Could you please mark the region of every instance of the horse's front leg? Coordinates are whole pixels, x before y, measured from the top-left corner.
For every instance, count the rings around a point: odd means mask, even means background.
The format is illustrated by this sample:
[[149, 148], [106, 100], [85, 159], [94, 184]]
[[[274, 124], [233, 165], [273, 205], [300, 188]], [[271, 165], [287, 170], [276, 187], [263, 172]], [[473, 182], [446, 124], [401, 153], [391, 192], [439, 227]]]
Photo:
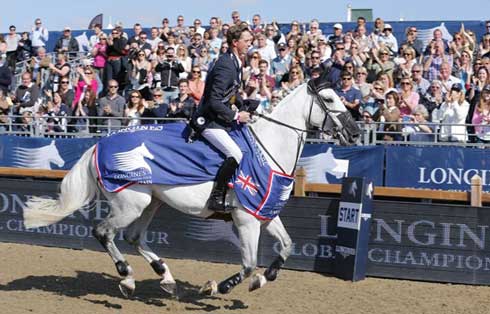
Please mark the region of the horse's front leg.
[[261, 225], [260, 221], [240, 208], [232, 212], [234, 223], [238, 230], [240, 241], [240, 246], [242, 261], [242, 270], [218, 284], [214, 281], [210, 281], [205, 284], [201, 290], [202, 293], [213, 295], [217, 293], [226, 294], [230, 292], [234, 287], [241, 283], [245, 279], [251, 276], [256, 268], [257, 262], [257, 256]]
[[269, 233], [273, 237], [280, 243], [280, 250], [279, 255], [266, 270], [263, 275], [259, 274], [254, 275], [251, 281], [249, 289], [251, 291], [258, 289], [262, 287], [268, 282], [274, 281], [277, 277], [279, 271], [291, 253], [292, 246], [292, 242], [290, 237], [280, 219], [278, 215], [277, 217], [265, 224], [265, 228]]
[[145, 234], [156, 212], [162, 204], [158, 199], [153, 198], [151, 204], [146, 208], [141, 216], [129, 226], [124, 235], [125, 240], [129, 243], [135, 246], [138, 251], [152, 267], [156, 274], [162, 277], [160, 285], [163, 290], [173, 296], [177, 296], [177, 286], [168, 266], [159, 256], [155, 254], [147, 244], [145, 240]]

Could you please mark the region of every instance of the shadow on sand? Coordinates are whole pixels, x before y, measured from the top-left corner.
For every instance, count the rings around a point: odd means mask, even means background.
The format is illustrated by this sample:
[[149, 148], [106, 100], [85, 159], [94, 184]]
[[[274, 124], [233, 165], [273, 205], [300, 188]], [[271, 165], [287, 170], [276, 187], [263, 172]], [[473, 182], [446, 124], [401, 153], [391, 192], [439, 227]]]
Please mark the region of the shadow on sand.
[[[116, 299], [126, 300], [119, 290], [118, 285], [120, 278], [106, 273], [98, 273], [81, 271], [77, 271], [76, 277], [58, 276], [28, 276], [24, 278], [14, 280], [4, 285], [0, 285], [0, 291], [27, 291], [33, 289], [44, 291], [63, 296], [81, 299], [95, 304], [102, 305], [108, 308], [121, 309], [123, 305], [105, 300], [100, 300], [90, 299], [89, 295], [97, 295], [110, 297]], [[202, 311], [209, 312], [218, 310], [222, 307], [206, 303], [207, 300], [221, 300], [228, 304], [223, 307], [228, 310], [243, 309], [249, 307], [241, 301], [236, 299], [224, 299], [217, 296], [203, 296], [198, 293], [200, 287], [189, 283], [177, 280], [178, 290], [178, 301], [188, 304], [185, 309], [192, 311]], [[160, 289], [159, 281], [155, 279], [149, 279], [136, 282], [137, 288], [131, 300], [160, 307], [167, 307], [165, 300], [176, 300]]]

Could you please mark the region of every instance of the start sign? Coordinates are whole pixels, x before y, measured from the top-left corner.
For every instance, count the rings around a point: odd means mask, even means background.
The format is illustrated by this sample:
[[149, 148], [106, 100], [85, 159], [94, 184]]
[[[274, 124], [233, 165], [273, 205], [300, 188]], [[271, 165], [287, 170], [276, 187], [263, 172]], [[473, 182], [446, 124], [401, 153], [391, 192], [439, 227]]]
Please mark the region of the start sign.
[[339, 205], [337, 224], [337, 234], [338, 236], [335, 250], [334, 271], [335, 275], [341, 278], [355, 281], [364, 279], [366, 271], [368, 248], [368, 243], [371, 219], [373, 187], [371, 182], [366, 182], [366, 178], [351, 177], [343, 178], [341, 198]]
[[358, 203], [344, 202], [341, 201], [339, 205], [338, 218], [338, 222], [337, 226], [339, 227], [357, 230], [360, 230], [361, 215], [362, 207], [362, 203]]

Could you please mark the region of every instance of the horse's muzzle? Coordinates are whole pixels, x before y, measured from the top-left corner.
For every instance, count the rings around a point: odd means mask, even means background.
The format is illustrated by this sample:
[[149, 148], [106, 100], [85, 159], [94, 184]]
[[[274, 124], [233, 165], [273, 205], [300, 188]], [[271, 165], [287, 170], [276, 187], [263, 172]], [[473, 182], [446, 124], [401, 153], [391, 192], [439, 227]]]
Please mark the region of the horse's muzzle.
[[337, 129], [336, 136], [339, 141], [341, 145], [353, 145], [357, 143], [361, 135], [361, 130], [356, 122], [353, 118], [349, 111], [345, 111], [347, 112], [340, 113], [337, 117], [340, 123]]

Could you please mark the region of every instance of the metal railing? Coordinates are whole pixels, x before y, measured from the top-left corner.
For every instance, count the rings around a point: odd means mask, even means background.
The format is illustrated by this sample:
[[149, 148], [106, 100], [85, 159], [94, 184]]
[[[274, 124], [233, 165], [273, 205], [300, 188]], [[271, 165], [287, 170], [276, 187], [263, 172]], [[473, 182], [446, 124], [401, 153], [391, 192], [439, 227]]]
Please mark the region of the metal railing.
[[[12, 115], [0, 123], [0, 135], [12, 135], [36, 137], [99, 137], [129, 126], [158, 123], [181, 122], [186, 123], [186, 119], [172, 118], [121, 117], [89, 116], [64, 116], [54, 117], [45, 115], [41, 116], [35, 115], [29, 118]], [[359, 122], [362, 134], [357, 145], [394, 145], [439, 146], [462, 146], [488, 148], [490, 143], [477, 142], [477, 135], [466, 132], [468, 127], [481, 127], [481, 125], [436, 123], [424, 123], [434, 131], [430, 133], [417, 131], [413, 127], [418, 125], [417, 123], [385, 122], [378, 122], [368, 123]], [[462, 132], [449, 134], [455, 137], [460, 136], [468, 139], [465, 141], [452, 141], [446, 137], [447, 133], [440, 133], [445, 127], [458, 127]], [[318, 133], [307, 139], [308, 143], [336, 143], [335, 140]], [[387, 124], [392, 125], [397, 125], [398, 131], [385, 131], [384, 128]]]
[[176, 122], [186, 123], [186, 119], [174, 118], [118, 117], [92, 116], [33, 116], [28, 118], [18, 115], [12, 115], [3, 123], [0, 122], [0, 135], [10, 135], [34, 137], [82, 138], [91, 137], [100, 137], [130, 126]]
[[[13, 80], [10, 86], [10, 91], [15, 91], [16, 88], [21, 85], [22, 81], [22, 74], [28, 70], [31, 59], [29, 59], [16, 63]], [[90, 60], [90, 53], [86, 52], [66, 52], [65, 54], [67, 57], [67, 62], [70, 66], [73, 69], [84, 62], [84, 60]], [[57, 52], [50, 52], [45, 55], [50, 58], [52, 64], [56, 64], [56, 58]], [[70, 81], [74, 80], [77, 71], [70, 71]]]

